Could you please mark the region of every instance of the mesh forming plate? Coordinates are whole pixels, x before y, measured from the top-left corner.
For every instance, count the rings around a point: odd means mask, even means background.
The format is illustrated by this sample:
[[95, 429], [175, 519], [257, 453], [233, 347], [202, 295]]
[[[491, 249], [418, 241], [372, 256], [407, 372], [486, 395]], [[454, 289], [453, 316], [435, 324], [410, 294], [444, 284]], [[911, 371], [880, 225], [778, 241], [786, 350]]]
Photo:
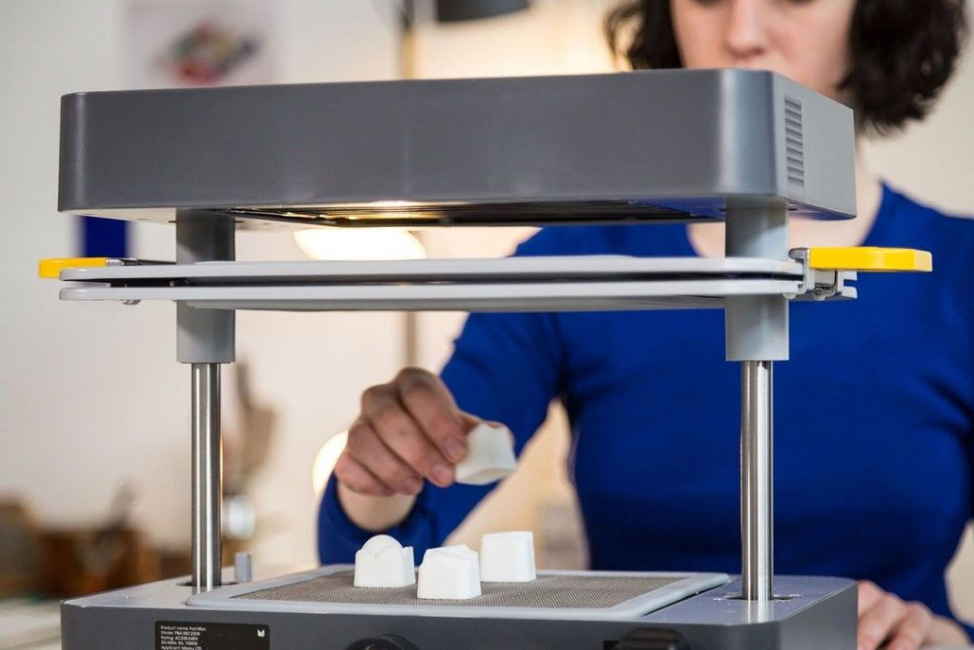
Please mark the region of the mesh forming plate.
[[585, 571], [540, 571], [535, 581], [527, 583], [483, 583], [481, 597], [465, 600], [421, 600], [416, 598], [416, 585], [399, 589], [369, 589], [353, 587], [353, 567], [346, 565], [329, 565], [307, 572], [272, 578], [260, 582], [228, 585], [192, 596], [185, 602], [192, 607], [260, 612], [297, 612], [338, 615], [408, 616], [516, 619], [585, 620], [627, 620], [640, 617], [694, 595], [728, 583], [729, 575], [717, 573], [599, 572]]
[[[483, 583], [481, 597], [463, 600], [434, 601], [454, 607], [557, 609], [606, 609], [681, 581], [686, 577], [624, 577], [589, 575], [548, 575], [527, 583]], [[349, 571], [315, 578], [286, 585], [264, 589], [236, 596], [241, 599], [299, 602], [311, 602], [374, 605], [429, 606], [432, 601], [417, 599], [415, 586], [392, 589], [355, 588], [352, 583], [353, 573]]]

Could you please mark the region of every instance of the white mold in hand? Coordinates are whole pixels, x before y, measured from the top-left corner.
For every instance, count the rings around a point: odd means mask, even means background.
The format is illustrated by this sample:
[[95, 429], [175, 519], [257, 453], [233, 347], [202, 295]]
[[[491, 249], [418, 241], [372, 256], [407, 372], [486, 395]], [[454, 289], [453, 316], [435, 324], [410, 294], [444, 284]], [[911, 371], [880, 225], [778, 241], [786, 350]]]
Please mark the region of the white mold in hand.
[[536, 579], [536, 573], [533, 534], [529, 531], [519, 531], [487, 534], [483, 536], [480, 551], [480, 573], [482, 582], [529, 582]]
[[517, 462], [512, 444], [513, 438], [509, 430], [502, 426], [493, 426], [487, 423], [481, 423], [467, 435], [468, 454], [456, 467], [456, 481], [463, 484], [482, 485], [497, 481], [511, 474], [516, 468]]
[[419, 572], [417, 596], [421, 599], [435, 599], [454, 600], [474, 598], [481, 595], [478, 554], [465, 545], [428, 549], [425, 554]]
[[404, 587], [414, 584], [416, 580], [412, 547], [403, 548], [397, 540], [387, 535], [377, 535], [368, 540], [364, 546], [356, 553], [353, 585], [357, 587], [388, 588]]

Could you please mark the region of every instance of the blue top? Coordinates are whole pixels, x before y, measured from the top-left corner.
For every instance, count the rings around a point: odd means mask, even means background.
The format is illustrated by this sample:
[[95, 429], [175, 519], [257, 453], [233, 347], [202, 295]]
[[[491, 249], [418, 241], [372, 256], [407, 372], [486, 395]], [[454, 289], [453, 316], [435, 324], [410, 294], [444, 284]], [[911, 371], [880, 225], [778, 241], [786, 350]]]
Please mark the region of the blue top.
[[[775, 364], [775, 573], [833, 575], [872, 580], [905, 599], [923, 601], [937, 614], [950, 616], [944, 574], [974, 508], [974, 292], [970, 286], [974, 244], [974, 222], [950, 217], [917, 203], [884, 185], [880, 213], [864, 245], [911, 247], [933, 252], [933, 274], [860, 275], [858, 301], [791, 305], [791, 362]], [[561, 398], [571, 419], [573, 443], [568, 467], [582, 508], [592, 569], [739, 572], [739, 365], [724, 361], [724, 326], [722, 310], [470, 315], [442, 376], [462, 409], [507, 424], [516, 435], [518, 453], [543, 421], [551, 399]], [[622, 254], [636, 256], [693, 256], [685, 225], [568, 227], [544, 229], [517, 248], [517, 255]], [[426, 548], [440, 545], [490, 488], [459, 486], [442, 489], [427, 484], [408, 519], [389, 532], [422, 556]], [[347, 562], [370, 535], [354, 526], [342, 511], [330, 483], [319, 515], [319, 551], [323, 563]]]

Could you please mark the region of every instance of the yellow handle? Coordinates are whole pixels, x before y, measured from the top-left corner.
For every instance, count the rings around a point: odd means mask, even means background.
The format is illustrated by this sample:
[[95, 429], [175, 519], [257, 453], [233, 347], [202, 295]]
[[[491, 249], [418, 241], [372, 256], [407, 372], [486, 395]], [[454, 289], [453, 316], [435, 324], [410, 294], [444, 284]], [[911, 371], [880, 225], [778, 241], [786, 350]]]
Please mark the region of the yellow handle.
[[101, 267], [108, 266], [109, 258], [103, 257], [93, 257], [91, 258], [56, 258], [44, 259], [39, 263], [38, 274], [40, 278], [47, 279], [58, 279], [62, 270], [69, 268], [92, 267]]
[[932, 271], [932, 256], [930, 252], [911, 249], [868, 247], [813, 247], [808, 250], [808, 263], [810, 268], [821, 270], [871, 271], [882, 272], [901, 271], [928, 272]]

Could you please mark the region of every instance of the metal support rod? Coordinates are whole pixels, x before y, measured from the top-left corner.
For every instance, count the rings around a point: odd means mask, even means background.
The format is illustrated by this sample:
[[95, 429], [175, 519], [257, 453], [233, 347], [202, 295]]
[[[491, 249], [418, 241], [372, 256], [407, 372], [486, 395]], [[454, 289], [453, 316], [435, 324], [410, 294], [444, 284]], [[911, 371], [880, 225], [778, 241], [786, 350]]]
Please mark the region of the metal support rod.
[[[741, 361], [740, 511], [742, 571], [741, 576], [743, 598], [759, 605], [772, 602], [773, 596], [773, 360], [788, 360], [788, 302], [784, 296], [742, 296], [727, 299], [725, 307], [727, 361]], [[728, 257], [757, 257], [788, 259], [788, 206], [780, 200], [728, 200], [725, 251]]]
[[[234, 311], [199, 309], [177, 302], [177, 360], [191, 365], [192, 469], [192, 586], [195, 594], [221, 586], [222, 551], [221, 544], [222, 463], [220, 364], [233, 362], [235, 353], [235, 318]], [[234, 220], [203, 210], [179, 209], [176, 216], [176, 261], [182, 265], [218, 260], [234, 260]]]
[[222, 471], [222, 447], [220, 431], [220, 365], [216, 363], [193, 363], [191, 367], [192, 383], [192, 555], [193, 568], [192, 581], [194, 593], [210, 590], [221, 585], [222, 550], [221, 545]]
[[771, 361], [746, 361], [741, 363], [741, 495], [740, 514], [742, 549], [742, 598], [751, 601], [766, 602], [773, 599], [773, 366]]

